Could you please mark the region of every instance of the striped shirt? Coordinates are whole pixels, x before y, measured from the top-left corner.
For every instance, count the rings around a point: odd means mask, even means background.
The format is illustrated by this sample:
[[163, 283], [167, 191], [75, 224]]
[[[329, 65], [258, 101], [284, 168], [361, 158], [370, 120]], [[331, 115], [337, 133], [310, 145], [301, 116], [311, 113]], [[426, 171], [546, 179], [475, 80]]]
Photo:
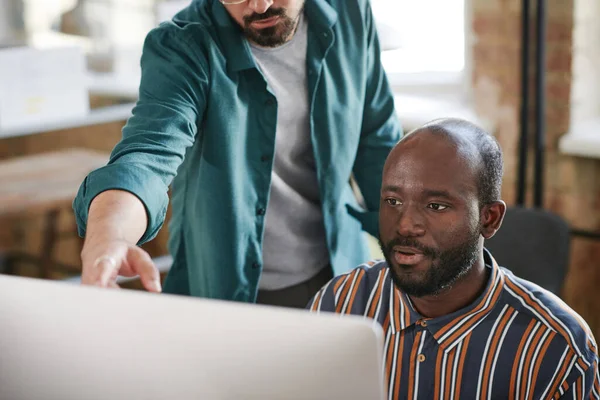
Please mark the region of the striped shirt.
[[423, 317], [414, 309], [409, 298], [394, 285], [385, 261], [364, 264], [347, 274], [336, 277], [318, 292], [309, 305], [310, 310], [363, 315], [376, 321], [382, 326], [385, 334], [384, 361], [389, 399], [600, 399], [600, 379], [598, 369], [598, 349], [592, 334], [585, 321], [556, 296], [534, 284], [516, 277], [508, 270], [498, 266], [487, 251], [485, 255], [486, 266], [491, 270], [486, 289], [472, 304], [452, 314], [432, 319]]

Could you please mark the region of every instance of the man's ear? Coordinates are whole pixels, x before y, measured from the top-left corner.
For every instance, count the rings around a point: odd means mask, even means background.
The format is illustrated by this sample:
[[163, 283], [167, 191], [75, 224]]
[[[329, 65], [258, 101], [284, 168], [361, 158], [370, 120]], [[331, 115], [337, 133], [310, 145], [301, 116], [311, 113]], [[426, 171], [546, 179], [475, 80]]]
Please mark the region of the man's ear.
[[489, 239], [495, 235], [495, 233], [499, 230], [506, 212], [506, 205], [504, 201], [500, 200], [484, 206], [481, 212], [481, 219], [482, 223], [481, 230], [481, 234], [485, 239]]

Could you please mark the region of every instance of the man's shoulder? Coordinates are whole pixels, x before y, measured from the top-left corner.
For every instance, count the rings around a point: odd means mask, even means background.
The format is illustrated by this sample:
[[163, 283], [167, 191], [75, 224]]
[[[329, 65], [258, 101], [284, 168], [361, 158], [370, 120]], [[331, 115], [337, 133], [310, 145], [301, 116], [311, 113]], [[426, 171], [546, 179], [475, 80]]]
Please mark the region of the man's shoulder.
[[327, 311], [345, 314], [362, 314], [367, 307], [369, 302], [376, 301], [375, 296], [378, 288], [383, 286], [387, 277], [387, 263], [383, 260], [374, 260], [362, 264], [344, 274], [335, 277], [319, 291], [309, 306], [312, 311]]
[[196, 42], [200, 40], [211, 39], [212, 33], [215, 31], [213, 22], [206, 2], [197, 0], [192, 2], [185, 8], [181, 10], [170, 19], [162, 22], [156, 27], [149, 32], [148, 37], [158, 39], [188, 42], [192, 41]]
[[560, 298], [551, 292], [530, 281], [518, 277], [508, 270], [503, 268], [502, 269], [505, 278], [504, 287], [506, 298], [516, 310], [527, 315], [546, 326], [560, 336], [575, 354], [590, 363], [598, 359], [598, 348], [591, 329], [583, 318]]

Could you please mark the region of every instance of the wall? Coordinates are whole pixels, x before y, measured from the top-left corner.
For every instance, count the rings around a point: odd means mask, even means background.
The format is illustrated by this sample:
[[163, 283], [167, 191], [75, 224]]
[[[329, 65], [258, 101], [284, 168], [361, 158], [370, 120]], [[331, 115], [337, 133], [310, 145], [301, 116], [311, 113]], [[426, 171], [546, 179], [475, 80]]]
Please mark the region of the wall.
[[[548, 2], [547, 49], [546, 65], [547, 69], [546, 91], [547, 95], [546, 124], [545, 207], [566, 219], [573, 228], [600, 230], [600, 160], [577, 158], [558, 154], [558, 139], [569, 130], [571, 118], [571, 102], [574, 17], [574, 0], [561, 0]], [[519, 136], [521, 33], [521, 0], [472, 0], [473, 14], [472, 34], [474, 38], [472, 52], [474, 59], [472, 76], [473, 94], [478, 113], [483, 117], [492, 121], [496, 128], [495, 133], [505, 153], [506, 170], [502, 195], [509, 205], [514, 204]], [[600, 281], [600, 243], [573, 236], [569, 270], [562, 297], [586, 319], [596, 334], [600, 337], [600, 297], [597, 292]], [[531, 173], [530, 169], [528, 198], [531, 205]], [[598, 0], [583, 0], [595, 4]], [[575, 36], [580, 35], [576, 27]]]

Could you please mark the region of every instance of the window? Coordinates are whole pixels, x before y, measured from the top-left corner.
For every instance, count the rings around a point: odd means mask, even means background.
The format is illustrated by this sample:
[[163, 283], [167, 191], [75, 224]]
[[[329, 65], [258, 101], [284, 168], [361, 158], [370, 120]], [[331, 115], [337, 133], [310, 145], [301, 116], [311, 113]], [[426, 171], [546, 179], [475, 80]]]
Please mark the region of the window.
[[435, 81], [440, 79], [462, 81], [465, 68], [465, 0], [371, 0], [373, 12], [376, 20], [383, 49], [382, 62], [392, 85], [402, 83]]

